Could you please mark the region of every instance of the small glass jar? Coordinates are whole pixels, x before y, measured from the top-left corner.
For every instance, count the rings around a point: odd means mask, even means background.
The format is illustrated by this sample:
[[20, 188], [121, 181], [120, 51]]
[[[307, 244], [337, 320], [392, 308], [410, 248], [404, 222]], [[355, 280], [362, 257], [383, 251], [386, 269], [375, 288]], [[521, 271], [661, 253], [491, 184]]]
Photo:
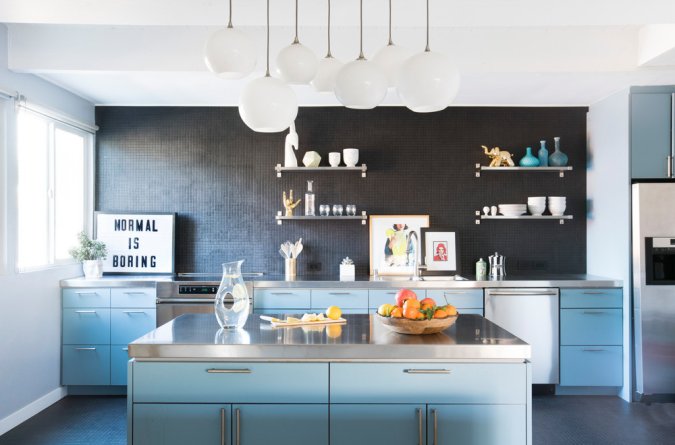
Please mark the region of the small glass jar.
[[320, 216], [329, 216], [330, 214], [331, 209], [330, 205], [321, 205], [319, 206]]
[[346, 205], [345, 209], [347, 217], [348, 216], [356, 216], [356, 206], [354, 205]]
[[333, 205], [332, 209], [333, 211], [333, 215], [336, 216], [342, 216], [343, 214], [343, 206], [341, 205], [335, 204], [337, 205]]

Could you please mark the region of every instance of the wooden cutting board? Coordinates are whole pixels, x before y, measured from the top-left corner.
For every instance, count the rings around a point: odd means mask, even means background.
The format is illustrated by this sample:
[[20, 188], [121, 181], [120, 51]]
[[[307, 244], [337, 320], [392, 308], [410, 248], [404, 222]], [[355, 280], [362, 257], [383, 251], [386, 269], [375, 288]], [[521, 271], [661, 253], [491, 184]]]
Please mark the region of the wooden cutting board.
[[336, 320], [326, 319], [322, 321], [288, 323], [283, 320], [273, 317], [262, 315], [260, 317], [262, 320], [269, 321], [273, 327], [292, 327], [307, 326], [311, 325], [313, 326], [317, 325], [334, 324], [346, 323], [346, 319], [340, 318]]

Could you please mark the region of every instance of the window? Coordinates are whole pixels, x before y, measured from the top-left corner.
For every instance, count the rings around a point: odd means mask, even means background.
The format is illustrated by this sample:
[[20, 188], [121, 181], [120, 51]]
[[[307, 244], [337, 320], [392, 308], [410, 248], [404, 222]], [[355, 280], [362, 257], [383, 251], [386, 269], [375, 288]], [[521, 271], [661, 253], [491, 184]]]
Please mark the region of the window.
[[17, 116], [17, 167], [18, 172], [17, 201], [17, 225], [18, 229], [17, 252], [17, 267], [20, 272], [71, 261], [68, 250], [76, 245], [76, 234], [88, 227], [91, 213], [89, 202], [91, 185], [90, 177], [91, 165], [92, 135], [21, 108]]

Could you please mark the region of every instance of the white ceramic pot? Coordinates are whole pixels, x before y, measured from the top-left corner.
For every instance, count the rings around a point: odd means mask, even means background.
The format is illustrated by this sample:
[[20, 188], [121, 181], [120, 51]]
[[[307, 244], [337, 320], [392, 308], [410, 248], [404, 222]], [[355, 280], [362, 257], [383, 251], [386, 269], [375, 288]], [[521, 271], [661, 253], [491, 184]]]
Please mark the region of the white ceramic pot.
[[330, 152], [329, 155], [329, 164], [333, 167], [338, 167], [340, 163], [341, 158], [341, 154], [338, 152]]
[[355, 167], [358, 162], [359, 158], [359, 150], [354, 148], [345, 148], [343, 151], [343, 159], [345, 164], [349, 167]]
[[85, 278], [89, 279], [102, 278], [103, 269], [103, 263], [100, 259], [98, 260], [86, 260], [82, 262], [83, 271]]

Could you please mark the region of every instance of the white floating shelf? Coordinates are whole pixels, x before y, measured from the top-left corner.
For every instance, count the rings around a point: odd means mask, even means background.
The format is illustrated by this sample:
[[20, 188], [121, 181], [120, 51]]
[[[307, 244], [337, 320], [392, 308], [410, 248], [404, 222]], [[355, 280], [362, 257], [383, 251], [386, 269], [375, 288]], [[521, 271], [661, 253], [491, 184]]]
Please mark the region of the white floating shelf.
[[484, 166], [480, 164], [476, 164], [476, 177], [481, 177], [481, 171], [493, 171], [504, 172], [508, 171], [513, 172], [521, 172], [525, 171], [536, 172], [558, 172], [560, 177], [564, 177], [565, 171], [569, 171], [573, 170], [573, 166], [568, 166], [556, 167], [552, 166], [546, 167], [521, 167], [517, 166], [511, 167], [496, 167]]
[[361, 215], [353, 216], [288, 216], [284, 216], [282, 212], [278, 211], [275, 219], [280, 226], [284, 220], [310, 220], [314, 221], [323, 220], [350, 220], [352, 221], [357, 220], [361, 221], [362, 225], [366, 224], [368, 217], [365, 211], [361, 211]]
[[284, 167], [280, 164], [277, 164], [275, 168], [278, 177], [282, 177], [282, 172], [350, 172], [361, 172], [361, 177], [364, 178], [366, 177], [367, 167], [365, 164], [359, 166], [351, 167], [342, 166], [338, 167], [322, 166], [324, 167]]
[[476, 211], [476, 216], [481, 218], [476, 218], [476, 224], [480, 224], [480, 220], [558, 220], [560, 224], [564, 224], [565, 220], [572, 220], [574, 216], [570, 215], [563, 215], [559, 216], [549, 215], [529, 215], [511, 216], [497, 215], [495, 216], [482, 214], [478, 211]]

